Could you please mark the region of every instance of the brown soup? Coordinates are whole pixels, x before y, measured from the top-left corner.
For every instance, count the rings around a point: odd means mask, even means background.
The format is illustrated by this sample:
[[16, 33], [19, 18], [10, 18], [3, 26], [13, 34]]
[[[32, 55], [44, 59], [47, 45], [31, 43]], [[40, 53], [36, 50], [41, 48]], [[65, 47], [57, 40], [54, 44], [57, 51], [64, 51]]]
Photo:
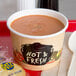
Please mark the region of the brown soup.
[[49, 16], [41, 15], [28, 15], [30, 16], [25, 16], [17, 19], [12, 22], [11, 26], [14, 30], [23, 34], [31, 35], [36, 36], [40, 36], [47, 35], [59, 32], [61, 30], [64, 28], [64, 24], [62, 22], [55, 18]]

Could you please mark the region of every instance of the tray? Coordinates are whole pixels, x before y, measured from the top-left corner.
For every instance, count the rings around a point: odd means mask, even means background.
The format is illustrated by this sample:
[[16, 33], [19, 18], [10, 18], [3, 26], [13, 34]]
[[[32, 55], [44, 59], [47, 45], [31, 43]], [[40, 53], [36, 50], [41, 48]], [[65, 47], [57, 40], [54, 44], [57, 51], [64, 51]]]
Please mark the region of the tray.
[[[0, 45], [2, 45], [6, 47], [7, 45], [8, 47], [8, 54], [9, 52], [11, 57], [12, 55], [11, 50], [12, 52], [12, 47], [10, 35], [10, 31], [8, 29], [6, 25], [6, 21], [0, 21]], [[67, 30], [65, 31], [68, 32], [72, 32], [76, 30], [76, 20], [69, 20], [69, 26]], [[40, 76], [41, 75], [41, 71], [33, 71], [25, 69], [26, 73], [27, 71], [27, 76]]]

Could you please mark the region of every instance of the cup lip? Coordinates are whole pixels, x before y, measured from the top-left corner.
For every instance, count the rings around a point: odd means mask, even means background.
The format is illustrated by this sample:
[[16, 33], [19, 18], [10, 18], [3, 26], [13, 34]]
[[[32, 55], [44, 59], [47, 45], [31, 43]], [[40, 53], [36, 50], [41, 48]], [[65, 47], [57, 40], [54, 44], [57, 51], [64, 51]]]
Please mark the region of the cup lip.
[[[46, 9], [40, 8], [38, 8], [34, 9], [22, 10], [22, 11], [27, 12], [26, 11], [39, 10], [47, 10], [48, 11], [57, 13], [57, 14], [62, 16], [66, 21], [66, 26], [61, 30], [56, 33], [51, 34], [47, 35], [39, 36], [35, 36], [31, 35], [23, 34], [14, 30], [15, 29], [12, 29], [8, 23], [9, 23], [11, 17], [16, 14], [20, 12], [22, 12], [20, 11], [19, 11], [13, 14], [8, 18], [7, 22], [7, 26], [9, 30], [15, 34], [20, 36], [23, 37], [34, 39], [40, 39], [52, 37], [56, 36], [64, 32], [65, 32], [65, 31], [68, 27], [68, 20], [66, 16], [65, 16], [61, 13], [57, 11]], [[30, 15], [31, 15], [31, 14], [30, 13]]]

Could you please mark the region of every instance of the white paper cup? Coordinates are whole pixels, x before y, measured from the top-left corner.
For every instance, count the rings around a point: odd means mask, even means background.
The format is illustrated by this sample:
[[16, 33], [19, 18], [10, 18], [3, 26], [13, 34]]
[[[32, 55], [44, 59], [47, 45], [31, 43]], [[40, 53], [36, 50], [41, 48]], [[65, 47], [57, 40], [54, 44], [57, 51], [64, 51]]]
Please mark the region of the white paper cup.
[[[52, 10], [44, 9], [33, 9], [31, 10], [26, 10], [20, 11], [14, 14], [8, 19], [7, 24], [8, 27], [10, 31], [13, 45], [14, 51], [13, 49], [14, 53], [14, 58], [16, 61], [18, 63], [23, 67], [30, 70], [37, 70], [35, 71], [42, 70], [46, 70], [52, 68], [58, 64], [59, 62], [62, 51], [62, 47], [64, 38], [65, 30], [67, 29], [68, 25], [68, 19], [62, 14], [58, 12]], [[13, 21], [21, 17], [26, 16], [28, 15], [45, 15], [53, 17], [61, 21], [65, 26], [62, 30], [56, 33], [50, 35], [38, 36], [34, 36], [23, 34], [19, 32], [18, 32], [11, 28], [11, 26], [10, 26]], [[31, 50], [28, 50], [29, 49]]]

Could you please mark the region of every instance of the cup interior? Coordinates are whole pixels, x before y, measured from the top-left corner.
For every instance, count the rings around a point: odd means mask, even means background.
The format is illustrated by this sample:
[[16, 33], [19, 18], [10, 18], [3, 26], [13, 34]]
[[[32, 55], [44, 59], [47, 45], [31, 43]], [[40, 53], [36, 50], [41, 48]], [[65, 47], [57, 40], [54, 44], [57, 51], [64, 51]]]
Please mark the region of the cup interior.
[[[67, 30], [68, 24], [68, 19], [62, 14], [58, 12], [52, 10], [44, 9], [33, 9], [31, 10], [25, 10], [14, 13], [12, 16], [10, 16], [7, 22], [7, 27], [8, 25], [9, 30], [16, 34], [24, 37], [34, 38], [38, 39], [36, 38], [40, 39], [38, 38], [44, 38], [54, 36], [59, 34], [63, 32], [65, 32], [66, 28]], [[28, 16], [29, 15], [44, 15], [53, 17], [61, 21], [65, 26], [63, 29], [56, 33], [50, 35], [40, 36], [36, 36], [26, 35], [18, 32], [11, 28], [11, 26], [10, 26], [13, 21], [19, 18], [24, 16]]]

